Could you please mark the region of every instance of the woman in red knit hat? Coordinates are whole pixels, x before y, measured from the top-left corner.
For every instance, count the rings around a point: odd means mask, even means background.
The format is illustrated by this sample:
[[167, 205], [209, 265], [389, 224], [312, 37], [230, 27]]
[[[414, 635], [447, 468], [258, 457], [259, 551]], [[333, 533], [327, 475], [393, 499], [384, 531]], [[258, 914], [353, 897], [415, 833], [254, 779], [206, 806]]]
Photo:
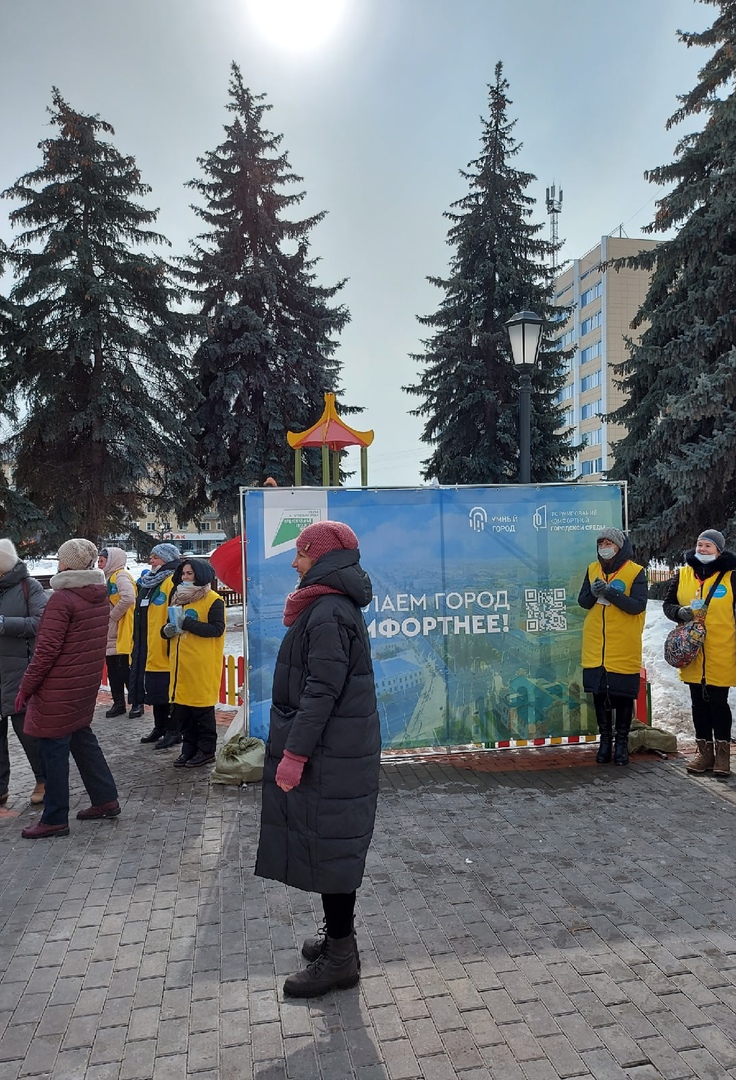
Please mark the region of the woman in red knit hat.
[[321, 895], [325, 921], [324, 933], [308, 939], [301, 948], [310, 965], [285, 980], [284, 992], [290, 996], [311, 997], [355, 985], [359, 978], [359, 961], [353, 921], [357, 889], [361, 883], [375, 819], [380, 769], [380, 730], [368, 633], [361, 610], [371, 601], [373, 586], [359, 562], [358, 537], [345, 523], [324, 520], [308, 526], [299, 536], [293, 565], [301, 578], [297, 589], [287, 597], [283, 620], [288, 629], [280, 648], [274, 674], [270, 727], [264, 768], [261, 829], [255, 873]]

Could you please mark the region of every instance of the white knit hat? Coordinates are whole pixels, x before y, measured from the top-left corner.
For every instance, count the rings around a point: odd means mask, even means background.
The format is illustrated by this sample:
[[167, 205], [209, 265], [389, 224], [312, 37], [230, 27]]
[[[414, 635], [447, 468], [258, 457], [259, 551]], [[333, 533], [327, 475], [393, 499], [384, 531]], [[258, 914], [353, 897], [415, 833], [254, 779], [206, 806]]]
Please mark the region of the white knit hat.
[[13, 569], [19, 560], [16, 550], [11, 540], [6, 537], [0, 540], [0, 574], [4, 574]]
[[95, 568], [98, 558], [98, 548], [90, 541], [83, 538], [73, 538], [62, 544], [58, 550], [59, 567], [76, 570], [83, 570]]

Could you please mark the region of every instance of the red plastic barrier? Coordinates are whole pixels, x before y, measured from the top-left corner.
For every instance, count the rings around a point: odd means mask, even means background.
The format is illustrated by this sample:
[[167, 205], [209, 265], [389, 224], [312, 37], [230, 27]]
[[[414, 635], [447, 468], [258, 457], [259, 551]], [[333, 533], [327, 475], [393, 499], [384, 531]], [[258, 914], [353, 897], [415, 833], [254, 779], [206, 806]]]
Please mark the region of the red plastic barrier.
[[[228, 656], [223, 658], [223, 665], [220, 686], [220, 691], [218, 700], [220, 704], [233, 704], [233, 701], [228, 702], [227, 669]], [[237, 674], [236, 687], [243, 686], [245, 677], [245, 665], [243, 656], [238, 656], [233, 658], [235, 661], [235, 669]], [[106, 690], [109, 690], [109, 681], [106, 661], [103, 666], [101, 681], [101, 687]]]
[[651, 718], [649, 714], [648, 699], [648, 689], [646, 668], [641, 668], [640, 673], [640, 682], [639, 693], [635, 705], [635, 717], [641, 722], [647, 724], [651, 723]]

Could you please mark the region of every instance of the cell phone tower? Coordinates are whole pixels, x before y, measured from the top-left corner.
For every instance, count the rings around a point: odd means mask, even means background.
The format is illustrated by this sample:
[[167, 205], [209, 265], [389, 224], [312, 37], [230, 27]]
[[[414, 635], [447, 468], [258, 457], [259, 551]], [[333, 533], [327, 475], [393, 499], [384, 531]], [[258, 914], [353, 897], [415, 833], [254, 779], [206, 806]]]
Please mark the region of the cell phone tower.
[[552, 246], [552, 269], [555, 270], [557, 266], [558, 228], [558, 217], [561, 212], [563, 197], [563, 192], [561, 187], [558, 194], [556, 191], [555, 183], [546, 189], [546, 205], [548, 214], [550, 218], [550, 243]]

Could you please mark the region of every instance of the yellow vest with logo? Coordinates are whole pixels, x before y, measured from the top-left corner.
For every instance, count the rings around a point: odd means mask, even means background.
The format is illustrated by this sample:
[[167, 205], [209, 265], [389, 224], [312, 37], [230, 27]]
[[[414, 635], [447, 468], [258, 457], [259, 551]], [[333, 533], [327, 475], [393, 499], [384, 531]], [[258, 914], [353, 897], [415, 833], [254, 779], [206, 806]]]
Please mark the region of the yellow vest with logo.
[[[217, 637], [203, 637], [186, 631], [170, 640], [170, 681], [169, 685], [170, 699], [174, 703], [199, 708], [214, 706], [218, 701], [221, 682], [224, 650], [224, 633]], [[212, 590], [195, 603], [183, 605], [185, 616], [193, 615], [199, 622], [207, 622], [212, 603], [222, 599], [217, 592]]]
[[[645, 612], [635, 615], [627, 614], [611, 603], [606, 605], [597, 602], [587, 613], [583, 629], [582, 668], [596, 668], [602, 666], [608, 671], [620, 674], [638, 674], [642, 664], [642, 637], [645, 619]], [[608, 576], [597, 560], [588, 567], [588, 578], [591, 583], [597, 577], [603, 578], [610, 585], [628, 595], [643, 567], [630, 560], [614, 573]]]
[[[132, 654], [133, 642], [134, 605], [131, 605], [117, 624], [116, 650], [118, 654], [127, 655]], [[125, 570], [121, 569], [111, 574], [108, 583], [108, 598], [112, 606], [116, 606], [120, 600], [117, 584], [118, 574], [123, 573], [130, 578], [134, 593], [136, 589], [132, 576]]]
[[[708, 606], [705, 622], [707, 632], [704, 645], [693, 662], [680, 670], [680, 679], [688, 683], [700, 683], [705, 675], [705, 682], [710, 685], [725, 687], [736, 686], [736, 623], [734, 619], [734, 597], [731, 571], [727, 571], [721, 580]], [[690, 566], [686, 565], [680, 570], [677, 597], [680, 606], [691, 606], [693, 600], [700, 599], [704, 601], [715, 582], [715, 574], [701, 583]]]
[[168, 620], [168, 610], [169, 598], [172, 591], [172, 575], [168, 575], [153, 591], [148, 599], [147, 610], [147, 649], [146, 670], [160, 672], [169, 670], [169, 642], [161, 636], [161, 630]]

